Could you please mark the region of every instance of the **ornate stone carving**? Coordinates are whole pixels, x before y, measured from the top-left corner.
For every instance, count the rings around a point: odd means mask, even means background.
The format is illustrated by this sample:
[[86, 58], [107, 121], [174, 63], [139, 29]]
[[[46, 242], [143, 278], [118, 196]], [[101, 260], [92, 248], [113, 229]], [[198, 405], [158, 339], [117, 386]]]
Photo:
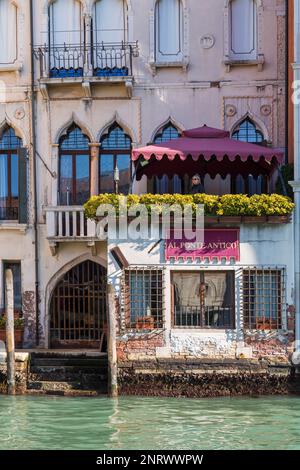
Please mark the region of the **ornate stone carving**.
[[213, 47], [215, 43], [215, 39], [213, 35], [209, 34], [204, 34], [200, 39], [200, 43], [202, 48], [205, 49], [209, 49]]
[[14, 115], [14, 116], [16, 119], [21, 120], [25, 117], [25, 111], [23, 107], [18, 108], [15, 112]]
[[235, 106], [230, 104], [227, 104], [225, 108], [225, 112], [226, 116], [231, 117], [235, 116], [237, 112], [237, 110]]
[[263, 116], [268, 116], [270, 115], [272, 110], [270, 105], [265, 104], [261, 106], [260, 111]]

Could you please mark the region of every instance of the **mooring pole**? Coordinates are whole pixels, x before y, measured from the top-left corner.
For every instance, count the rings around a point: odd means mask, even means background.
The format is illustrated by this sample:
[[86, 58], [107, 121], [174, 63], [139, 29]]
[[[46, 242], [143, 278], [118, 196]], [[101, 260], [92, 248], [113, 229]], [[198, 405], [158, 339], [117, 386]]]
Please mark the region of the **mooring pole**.
[[117, 368], [117, 359], [116, 336], [116, 319], [115, 296], [115, 292], [114, 288], [112, 284], [108, 284], [107, 300], [108, 308], [108, 369], [109, 385], [108, 383], [109, 391], [109, 396], [115, 399], [118, 395], [118, 391]]
[[7, 377], [8, 395], [15, 395], [15, 353], [14, 330], [14, 302], [13, 279], [13, 274], [11, 269], [7, 269], [5, 272], [5, 283], [6, 305], [6, 339], [7, 361]]

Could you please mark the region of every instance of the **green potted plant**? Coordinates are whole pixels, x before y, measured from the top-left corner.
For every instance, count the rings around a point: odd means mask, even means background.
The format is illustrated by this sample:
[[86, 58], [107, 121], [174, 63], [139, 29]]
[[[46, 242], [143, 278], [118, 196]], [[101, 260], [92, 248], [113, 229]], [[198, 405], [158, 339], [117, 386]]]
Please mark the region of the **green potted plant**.
[[[16, 318], [14, 321], [14, 326], [15, 346], [17, 348], [21, 348], [23, 344], [24, 323], [24, 320], [20, 318]], [[6, 339], [6, 318], [4, 315], [0, 317], [0, 340], [4, 341], [5, 343]]]

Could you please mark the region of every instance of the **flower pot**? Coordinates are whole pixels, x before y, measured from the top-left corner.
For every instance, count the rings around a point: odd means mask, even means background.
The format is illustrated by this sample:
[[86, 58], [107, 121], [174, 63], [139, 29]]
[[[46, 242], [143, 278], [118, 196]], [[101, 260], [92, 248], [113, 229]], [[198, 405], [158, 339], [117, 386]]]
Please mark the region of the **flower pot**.
[[[18, 349], [22, 348], [23, 344], [23, 336], [24, 330], [22, 329], [15, 329], [14, 332], [15, 344], [15, 348]], [[6, 329], [0, 329], [0, 340], [6, 342]]]

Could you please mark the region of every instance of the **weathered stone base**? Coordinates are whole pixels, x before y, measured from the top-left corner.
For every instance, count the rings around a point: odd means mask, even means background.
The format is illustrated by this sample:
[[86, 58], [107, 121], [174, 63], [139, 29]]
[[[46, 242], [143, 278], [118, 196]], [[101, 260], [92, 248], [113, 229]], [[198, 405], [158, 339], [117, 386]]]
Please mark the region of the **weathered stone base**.
[[295, 390], [290, 366], [281, 364], [270, 364], [264, 361], [246, 360], [169, 360], [160, 359], [155, 361], [137, 362], [119, 364], [119, 391], [121, 395], [138, 395], [160, 397], [181, 397], [194, 398], [248, 395], [283, 395], [291, 393]]
[[[26, 394], [27, 385], [28, 369], [28, 364], [29, 354], [25, 353], [16, 353], [16, 361], [15, 365], [16, 375], [15, 377], [16, 381], [16, 394]], [[7, 394], [7, 371], [6, 358], [6, 354], [2, 353], [0, 356], [0, 394]]]

